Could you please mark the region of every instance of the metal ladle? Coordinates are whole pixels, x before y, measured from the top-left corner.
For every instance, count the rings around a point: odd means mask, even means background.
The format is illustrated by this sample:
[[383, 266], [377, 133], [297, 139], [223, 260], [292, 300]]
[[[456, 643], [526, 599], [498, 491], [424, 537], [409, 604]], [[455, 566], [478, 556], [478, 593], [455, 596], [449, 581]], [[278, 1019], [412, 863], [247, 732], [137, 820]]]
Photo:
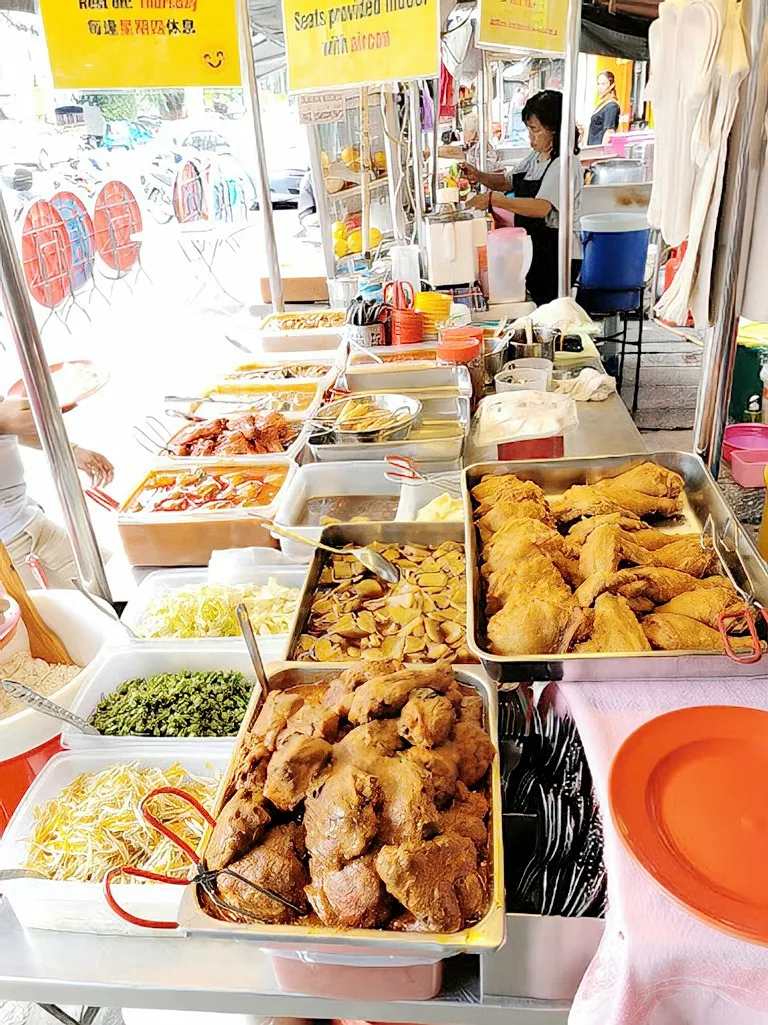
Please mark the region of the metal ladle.
[[6, 693], [34, 709], [60, 721], [64, 722], [78, 729], [85, 734], [95, 736], [101, 736], [100, 732], [86, 721], [62, 706], [45, 697], [26, 685], [9, 679], [0, 679], [0, 686]]
[[376, 576], [388, 583], [395, 584], [400, 580], [400, 570], [390, 561], [370, 547], [339, 549], [311, 539], [262, 517], [257, 517], [276, 534], [307, 545], [315, 549], [329, 552], [333, 554], [348, 554], [354, 556], [362, 565]]
[[257, 715], [269, 692], [269, 682], [265, 671], [253, 628], [245, 603], [239, 603], [236, 607], [236, 615], [254, 670], [257, 679], [261, 689], [261, 694], [255, 714]]

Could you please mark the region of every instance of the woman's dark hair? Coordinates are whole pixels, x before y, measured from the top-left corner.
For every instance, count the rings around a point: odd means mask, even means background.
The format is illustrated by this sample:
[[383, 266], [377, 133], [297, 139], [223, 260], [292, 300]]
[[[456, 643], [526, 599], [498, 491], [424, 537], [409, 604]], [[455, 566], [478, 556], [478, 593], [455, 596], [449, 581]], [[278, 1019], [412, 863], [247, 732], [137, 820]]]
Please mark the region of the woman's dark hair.
[[610, 70], [606, 70], [599, 73], [597, 77], [605, 77], [609, 82], [611, 89], [615, 91], [615, 75]]
[[[551, 153], [552, 158], [560, 155], [560, 139], [563, 97], [561, 92], [554, 90], [543, 90], [530, 97], [524, 105], [521, 115], [523, 123], [527, 125], [534, 115], [544, 127], [553, 132], [552, 148]], [[579, 153], [578, 138], [578, 129], [574, 128], [574, 154]]]

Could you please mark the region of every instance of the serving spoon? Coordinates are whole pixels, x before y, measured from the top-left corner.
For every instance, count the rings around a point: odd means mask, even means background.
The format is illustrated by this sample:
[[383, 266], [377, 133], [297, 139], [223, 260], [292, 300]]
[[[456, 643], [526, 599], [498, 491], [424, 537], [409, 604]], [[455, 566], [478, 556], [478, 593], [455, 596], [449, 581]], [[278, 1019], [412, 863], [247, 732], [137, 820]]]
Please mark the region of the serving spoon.
[[0, 686], [6, 693], [32, 708], [51, 717], [71, 725], [85, 734], [95, 736], [101, 736], [100, 732], [88, 722], [62, 706], [45, 697], [26, 685], [9, 679], [0, 679]]

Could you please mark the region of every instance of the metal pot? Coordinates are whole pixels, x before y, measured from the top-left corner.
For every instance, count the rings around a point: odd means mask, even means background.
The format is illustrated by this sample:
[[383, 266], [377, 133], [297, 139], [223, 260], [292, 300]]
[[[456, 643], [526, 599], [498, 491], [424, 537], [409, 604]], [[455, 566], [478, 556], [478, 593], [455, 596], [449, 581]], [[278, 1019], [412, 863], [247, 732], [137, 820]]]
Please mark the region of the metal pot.
[[512, 361], [523, 358], [542, 358], [554, 361], [555, 341], [558, 334], [555, 328], [543, 327], [538, 327], [534, 325], [532, 329], [530, 343], [525, 328], [516, 329], [509, 340], [507, 355], [508, 360]]

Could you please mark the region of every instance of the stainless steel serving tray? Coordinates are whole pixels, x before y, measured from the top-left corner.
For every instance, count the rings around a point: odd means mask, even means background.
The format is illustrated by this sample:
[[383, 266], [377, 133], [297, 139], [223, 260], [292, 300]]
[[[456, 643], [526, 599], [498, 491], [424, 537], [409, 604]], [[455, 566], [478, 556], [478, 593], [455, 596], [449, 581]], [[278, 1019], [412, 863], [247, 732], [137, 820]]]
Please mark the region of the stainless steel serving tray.
[[[483, 698], [486, 728], [497, 752], [491, 768], [490, 787], [489, 855], [491, 886], [489, 910], [481, 921], [457, 933], [408, 933], [371, 929], [336, 929], [324, 926], [276, 925], [224, 922], [211, 917], [201, 908], [196, 885], [187, 887], [182, 898], [178, 922], [187, 934], [254, 940], [269, 948], [295, 949], [312, 945], [321, 945], [327, 949], [345, 950], [354, 965], [355, 955], [373, 954], [406, 957], [425, 956], [443, 958], [460, 952], [479, 953], [498, 949], [504, 941], [505, 911], [500, 771], [498, 748], [498, 710], [496, 689], [480, 668], [453, 667], [456, 679], [461, 683], [475, 688]], [[267, 666], [270, 687], [281, 690], [304, 683], [310, 683], [332, 678], [350, 664], [317, 664], [282, 662]], [[257, 702], [253, 695], [234, 746], [229, 767], [220, 784], [213, 813], [217, 817], [231, 792], [230, 782], [244, 740], [255, 719]], [[204, 836], [200, 849], [202, 857], [210, 836], [210, 829]]]
[[472, 394], [472, 384], [467, 366], [440, 365], [429, 367], [406, 369], [396, 364], [379, 364], [373, 367], [353, 367], [351, 372], [347, 371], [346, 376], [347, 387], [351, 393], [365, 392], [384, 393], [388, 392], [407, 393], [423, 399], [431, 392], [439, 390], [443, 395], [453, 391], [458, 395], [469, 398]]
[[[352, 524], [341, 524], [325, 527], [320, 536], [321, 543], [340, 549], [347, 545], [364, 546], [376, 541], [391, 543], [439, 546], [443, 542], [452, 540], [465, 543], [464, 524], [459, 522], [439, 523], [410, 523], [393, 521]], [[329, 554], [317, 548], [310, 563], [286, 649], [288, 659], [294, 658], [302, 634], [309, 618], [312, 603], [315, 597], [321, 572], [329, 559]], [[302, 661], [298, 664], [311, 665], [316, 663]]]
[[463, 497], [465, 502], [468, 601], [467, 606], [467, 644], [493, 679], [499, 682], [533, 680], [602, 681], [645, 679], [680, 679], [698, 677], [768, 676], [768, 657], [752, 665], [742, 665], [721, 654], [697, 650], [668, 652], [660, 651], [614, 654], [610, 653], [506, 656], [493, 654], [485, 648], [485, 593], [481, 583], [478, 539], [473, 520], [471, 489], [487, 474], [500, 475], [510, 473], [540, 485], [548, 496], [559, 495], [571, 485], [590, 483], [619, 474], [646, 461], [654, 462], [680, 474], [686, 480], [682, 518], [674, 523], [673, 531], [700, 530], [707, 515], [711, 514], [716, 528], [722, 531], [727, 520], [731, 520], [739, 537], [739, 547], [759, 599], [768, 605], [768, 574], [766, 566], [700, 458], [692, 453], [661, 452], [628, 455], [534, 461], [481, 462], [466, 468], [463, 477]]

